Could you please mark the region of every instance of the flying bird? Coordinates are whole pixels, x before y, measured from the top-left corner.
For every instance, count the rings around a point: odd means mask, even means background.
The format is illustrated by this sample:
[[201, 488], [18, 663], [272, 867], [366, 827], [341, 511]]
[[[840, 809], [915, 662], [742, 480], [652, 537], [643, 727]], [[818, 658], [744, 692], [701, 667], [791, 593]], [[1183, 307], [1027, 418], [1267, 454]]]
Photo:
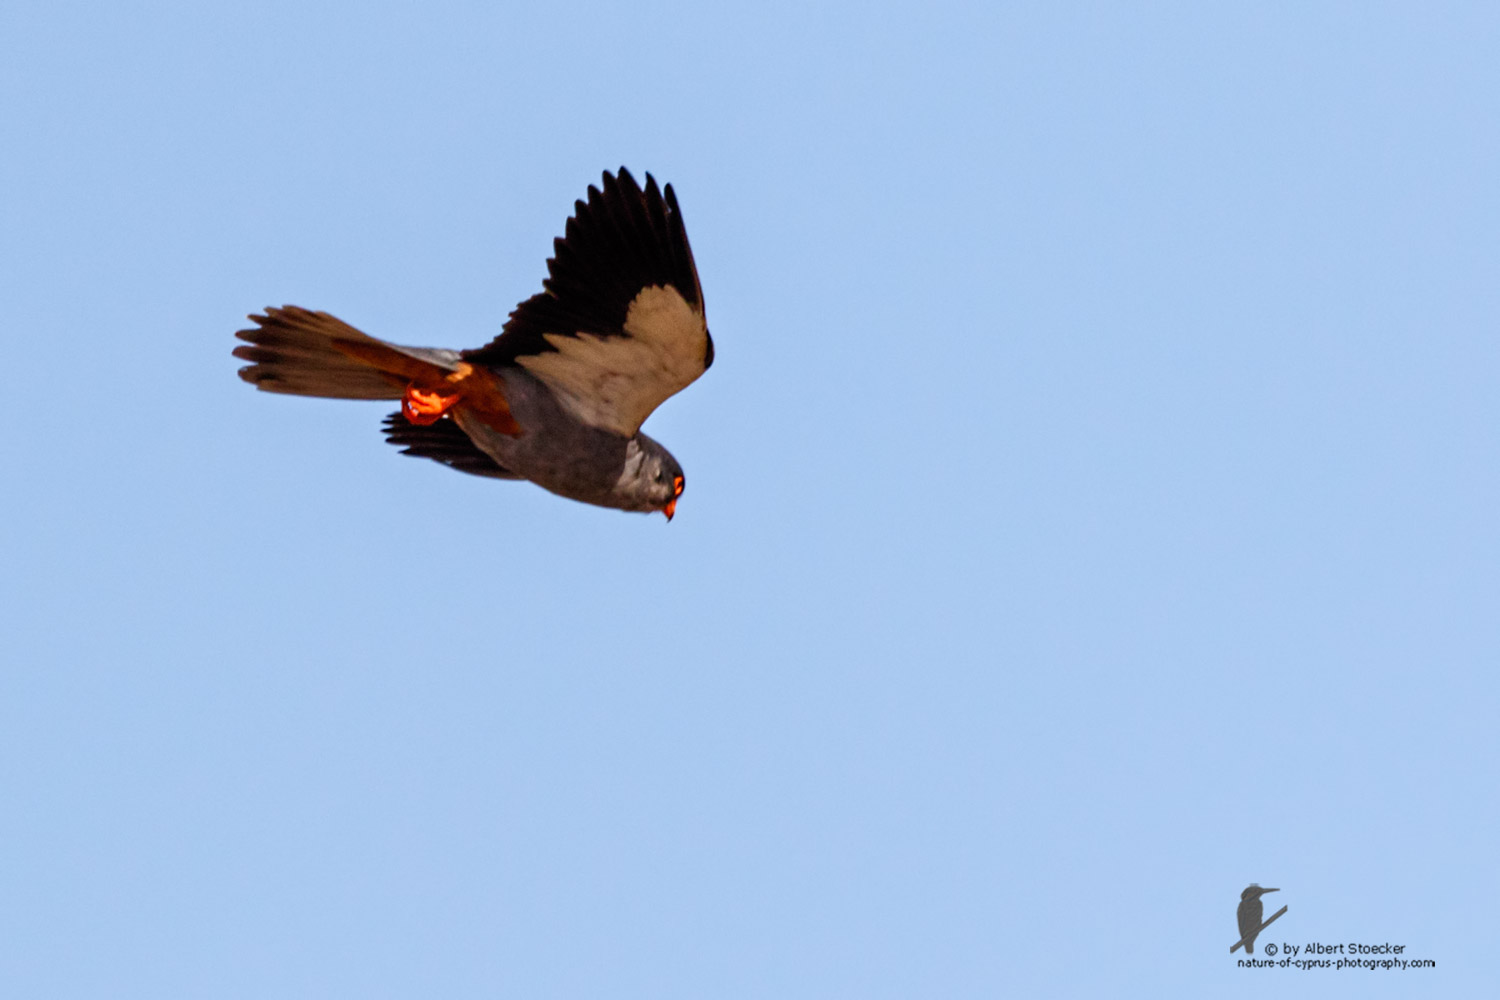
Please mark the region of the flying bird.
[[238, 332], [234, 356], [252, 363], [238, 371], [241, 378], [264, 391], [325, 398], [399, 400], [401, 408], [383, 421], [384, 436], [407, 455], [431, 459], [461, 472], [501, 479], [526, 480], [572, 500], [629, 511], [663, 512], [670, 521], [685, 487], [684, 471], [669, 451], [639, 429], [659, 404], [697, 379], [713, 363], [714, 347], [705, 319], [702, 291], [677, 200], [670, 184], [661, 189], [648, 172], [644, 188], [622, 167], [617, 175], [604, 172], [601, 187], [590, 186], [555, 244], [542, 291], [516, 306], [498, 337], [481, 347], [464, 350], [401, 346], [371, 337], [328, 314], [286, 305], [249, 316], [256, 326]]
[[1254, 942], [1261, 929], [1264, 910], [1261, 895], [1280, 890], [1275, 888], [1263, 888], [1251, 883], [1242, 893], [1242, 900], [1237, 909], [1237, 923], [1247, 954], [1254, 954]]

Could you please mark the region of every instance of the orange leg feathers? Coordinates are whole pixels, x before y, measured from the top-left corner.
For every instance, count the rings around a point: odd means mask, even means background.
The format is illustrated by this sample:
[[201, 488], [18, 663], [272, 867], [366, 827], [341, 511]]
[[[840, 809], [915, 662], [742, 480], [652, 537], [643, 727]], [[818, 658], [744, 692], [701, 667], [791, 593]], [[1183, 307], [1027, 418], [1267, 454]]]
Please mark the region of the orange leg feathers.
[[[491, 428], [512, 437], [519, 437], [523, 431], [511, 414], [500, 379], [492, 372], [483, 367], [475, 367], [466, 362], [458, 362], [454, 372], [446, 376], [445, 381], [462, 395], [466, 413], [476, 416]], [[413, 390], [408, 389], [408, 398]]]
[[402, 413], [406, 420], [414, 425], [425, 426], [435, 423], [439, 419], [462, 398], [461, 393], [445, 394], [435, 391], [424, 391], [414, 382], [407, 386], [401, 401]]
[[423, 426], [435, 423], [462, 401], [466, 413], [473, 415], [495, 430], [513, 437], [521, 435], [521, 429], [512, 416], [500, 382], [491, 372], [460, 362], [455, 370], [436, 383], [430, 379], [415, 380], [408, 385], [401, 401], [403, 416], [412, 424]]

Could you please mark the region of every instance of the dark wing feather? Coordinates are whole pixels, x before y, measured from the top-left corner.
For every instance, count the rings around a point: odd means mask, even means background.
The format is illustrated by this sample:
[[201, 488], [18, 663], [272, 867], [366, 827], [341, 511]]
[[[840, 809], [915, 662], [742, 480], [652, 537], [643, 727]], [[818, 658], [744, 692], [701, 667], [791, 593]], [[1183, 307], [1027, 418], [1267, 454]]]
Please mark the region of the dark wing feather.
[[661, 402], [700, 376], [713, 361], [713, 345], [705, 323], [701, 288], [678, 202], [670, 185], [662, 191], [649, 173], [643, 190], [624, 167], [617, 176], [604, 173], [601, 188], [589, 187], [587, 201], [578, 200], [563, 237], [556, 240], [543, 291], [518, 305], [500, 336], [486, 346], [462, 352], [463, 360], [495, 366], [520, 365], [541, 379], [585, 422], [630, 435]]
[[386, 417], [382, 426], [388, 442], [402, 448], [402, 454], [431, 459], [461, 472], [500, 479], [519, 479], [524, 478], [500, 466], [492, 457], [478, 448], [464, 431], [450, 418], [446, 417], [430, 425], [422, 426], [412, 424], [398, 411]]

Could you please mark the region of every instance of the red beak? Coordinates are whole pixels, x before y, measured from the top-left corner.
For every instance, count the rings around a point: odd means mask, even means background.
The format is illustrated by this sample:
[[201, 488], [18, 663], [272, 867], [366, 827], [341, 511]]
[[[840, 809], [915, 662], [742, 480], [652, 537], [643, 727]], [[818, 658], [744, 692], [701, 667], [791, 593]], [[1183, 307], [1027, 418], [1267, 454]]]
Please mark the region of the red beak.
[[680, 497], [683, 491], [685, 483], [684, 478], [679, 475], [674, 477], [673, 486], [673, 497], [662, 509], [669, 522], [673, 518], [677, 501]]

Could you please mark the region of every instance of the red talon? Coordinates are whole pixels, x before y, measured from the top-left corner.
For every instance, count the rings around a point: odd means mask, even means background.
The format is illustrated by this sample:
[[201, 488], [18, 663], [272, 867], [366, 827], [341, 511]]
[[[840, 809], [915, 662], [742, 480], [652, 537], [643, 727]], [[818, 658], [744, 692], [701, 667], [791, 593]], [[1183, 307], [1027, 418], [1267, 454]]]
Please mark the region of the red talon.
[[416, 383], [410, 383], [407, 388], [401, 402], [402, 413], [406, 420], [413, 425], [424, 426], [435, 423], [461, 398], [460, 394], [445, 395], [439, 392], [425, 391], [417, 387]]

